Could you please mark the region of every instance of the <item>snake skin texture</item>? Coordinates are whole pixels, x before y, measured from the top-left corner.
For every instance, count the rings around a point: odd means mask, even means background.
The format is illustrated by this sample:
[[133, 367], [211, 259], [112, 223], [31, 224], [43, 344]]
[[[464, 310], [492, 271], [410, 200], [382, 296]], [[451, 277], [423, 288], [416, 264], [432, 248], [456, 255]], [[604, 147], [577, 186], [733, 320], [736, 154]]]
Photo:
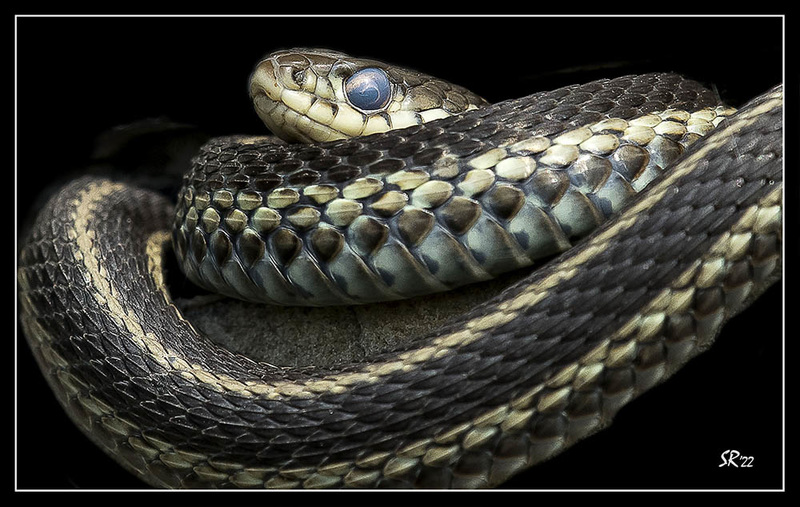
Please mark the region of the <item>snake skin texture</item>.
[[353, 140], [313, 145], [274, 145], [249, 139], [217, 138], [201, 149], [179, 195], [174, 241], [183, 270], [193, 282], [212, 291], [256, 302], [314, 306], [395, 300], [448, 290], [524, 267], [567, 249], [619, 210], [698, 139], [735, 110], [717, 104], [716, 96], [695, 82], [671, 74], [652, 74], [573, 86], [510, 101], [426, 125]]
[[[621, 406], [669, 376], [687, 360], [710, 345], [720, 326], [779, 276], [781, 247], [782, 91], [777, 88], [754, 101], [687, 150], [647, 191], [633, 198], [620, 216], [598, 229], [568, 253], [451, 322], [418, 336], [409, 347], [336, 369], [290, 369], [255, 362], [226, 351], [198, 333], [173, 304], [160, 269], [175, 219], [170, 202], [156, 194], [102, 179], [84, 178], [69, 184], [44, 207], [21, 254], [19, 268], [21, 322], [41, 369], [74, 422], [122, 465], [152, 485], [171, 487], [480, 487], [498, 485], [518, 471], [546, 459], [607, 425]], [[520, 142], [498, 126], [531, 127], [531, 135], [554, 136], [609, 116], [623, 119], [697, 102], [716, 105], [710, 93], [678, 84], [676, 93], [631, 78], [621, 87], [595, 83], [517, 100], [460, 118], [379, 138], [395, 140], [396, 160], [424, 165], [423, 149], [445, 149], [419, 137], [424, 132], [461, 125], [470, 135], [444, 146], [466, 164], [498, 147]], [[228, 185], [240, 192], [269, 192], [277, 187], [261, 172], [228, 174], [221, 163], [218, 171], [195, 171], [186, 181]], [[345, 168], [348, 179], [332, 180], [329, 172], [308, 184], [331, 184], [341, 193], [364, 173]], [[309, 148], [277, 148], [276, 158]], [[277, 175], [288, 180], [305, 169], [297, 167]], [[198, 190], [189, 198], [182, 194], [197, 210]], [[320, 148], [333, 151], [358, 141]], [[280, 224], [293, 235], [288, 217]]]

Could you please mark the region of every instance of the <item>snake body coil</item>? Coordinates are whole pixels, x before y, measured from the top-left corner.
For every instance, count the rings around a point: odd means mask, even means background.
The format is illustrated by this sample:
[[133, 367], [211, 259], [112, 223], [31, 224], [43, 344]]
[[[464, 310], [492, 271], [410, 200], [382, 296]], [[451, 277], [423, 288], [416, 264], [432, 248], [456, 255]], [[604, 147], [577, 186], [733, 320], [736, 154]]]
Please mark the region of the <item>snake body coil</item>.
[[[453, 118], [350, 141], [260, 150], [258, 144], [222, 145], [211, 142], [186, 180], [176, 214], [163, 196], [103, 179], [77, 179], [60, 191], [41, 212], [19, 259], [21, 322], [39, 364], [73, 421], [125, 467], [152, 485], [169, 487], [487, 487], [557, 453], [608, 424], [621, 406], [668, 376], [711, 343], [723, 323], [780, 276], [782, 90], [779, 86], [751, 102], [700, 140], [686, 143], [692, 111], [716, 106], [712, 94], [669, 74], [598, 81], [478, 109]], [[493, 297], [431, 328], [423, 322], [400, 350], [389, 350], [362, 362], [329, 368], [278, 368], [227, 351], [197, 331], [173, 302], [161, 271], [172, 234], [189, 276], [243, 298], [252, 293], [253, 273], [268, 264], [283, 299], [256, 294], [253, 299], [304, 301], [313, 293], [360, 300], [353, 288], [352, 267], [338, 275], [334, 262], [346, 256], [369, 276], [371, 287], [363, 291], [393, 296], [400, 273], [381, 270], [380, 250], [392, 245], [416, 265], [407, 286], [419, 278], [431, 282], [419, 291], [460, 283], [438, 278], [424, 240], [434, 235], [456, 242], [444, 256], [458, 256], [482, 280], [492, 241], [467, 239], [475, 223], [503, 241], [507, 252], [520, 248], [529, 232], [513, 229], [514, 218], [535, 208], [560, 224], [557, 206], [581, 177], [587, 190], [581, 194], [591, 213], [616, 206], [596, 194], [632, 187], [624, 172], [658, 171], [652, 154], [684, 151], [617, 215], [559, 258], [505, 288]], [[554, 150], [550, 154], [571, 153], [560, 174], [531, 140], [548, 139], [605, 121], [593, 134], [612, 136], [629, 148], [628, 159], [615, 151]], [[621, 122], [636, 127], [636, 118], [668, 119], [661, 134], [667, 152], [624, 138]], [[327, 208], [304, 211], [318, 195], [309, 187], [362, 205], [346, 224]], [[427, 176], [450, 192], [415, 195], [421, 186], [403, 189], [408, 172]], [[381, 182], [381, 193], [346, 195], [360, 177]], [[408, 202], [378, 205], [387, 193], [408, 191]], [[554, 237], [573, 241], [563, 228], [539, 225]], [[525, 171], [525, 164], [502, 161], [530, 155], [537, 170]], [[285, 201], [270, 199], [277, 187], [295, 192]], [[531, 185], [539, 173], [554, 185], [550, 188]], [[481, 218], [461, 218], [478, 202]], [[421, 220], [406, 225], [406, 212]]]

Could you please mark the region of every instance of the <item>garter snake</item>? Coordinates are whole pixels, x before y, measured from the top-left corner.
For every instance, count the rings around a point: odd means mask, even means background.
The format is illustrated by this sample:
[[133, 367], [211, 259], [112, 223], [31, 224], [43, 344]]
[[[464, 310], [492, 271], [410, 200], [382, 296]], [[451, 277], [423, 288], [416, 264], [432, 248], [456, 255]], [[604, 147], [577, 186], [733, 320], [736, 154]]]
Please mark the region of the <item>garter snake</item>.
[[[230, 356], [203, 339], [194, 343], [194, 330], [168, 302], [157, 267], [164, 224], [173, 222], [160, 199], [107, 182], [82, 180], [72, 185], [44, 210], [30, 245], [22, 252], [20, 278], [27, 333], [72, 417], [104, 447], [153, 484], [169, 486], [387, 486], [490, 486], [605, 425], [622, 403], [669, 375], [674, 367], [707, 345], [722, 322], [779, 270], [780, 194], [780, 95], [773, 91], [721, 125], [722, 130], [693, 148], [664, 179], [635, 202], [632, 209], [597, 232], [574, 251], [441, 328], [419, 336], [414, 349], [382, 355], [369, 364], [350, 366], [345, 372], [276, 370]], [[113, 262], [133, 269], [123, 277], [105, 268]], [[119, 230], [127, 218], [145, 230]], [[124, 374], [118, 381], [100, 384], [97, 377]], [[688, 191], [688, 185], [699, 182], [703, 191]], [[72, 252], [70, 262], [59, 257], [64, 250]], [[737, 157], [722, 157], [735, 145]], [[279, 430], [285, 424], [296, 424], [290, 432]], [[539, 105], [552, 96], [528, 100]], [[705, 214], [698, 220], [692, 206]], [[657, 213], [672, 208], [673, 216]]]

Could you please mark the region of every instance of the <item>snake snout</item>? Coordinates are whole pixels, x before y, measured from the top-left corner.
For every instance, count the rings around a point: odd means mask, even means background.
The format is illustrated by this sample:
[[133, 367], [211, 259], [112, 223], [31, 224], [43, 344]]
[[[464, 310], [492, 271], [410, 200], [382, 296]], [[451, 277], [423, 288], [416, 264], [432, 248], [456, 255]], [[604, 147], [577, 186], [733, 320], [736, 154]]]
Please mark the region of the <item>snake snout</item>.
[[277, 135], [282, 131], [280, 121], [283, 116], [285, 108], [282, 104], [281, 96], [285, 87], [281, 82], [278, 75], [279, 66], [271, 59], [267, 58], [258, 63], [251, 75], [249, 85], [249, 92], [253, 105], [258, 116], [270, 130]]
[[280, 96], [281, 87], [278, 81], [275, 64], [270, 60], [266, 59], [261, 61], [255, 68], [250, 77], [249, 87], [251, 99], [255, 100], [259, 96], [264, 96], [273, 101], [277, 101]]

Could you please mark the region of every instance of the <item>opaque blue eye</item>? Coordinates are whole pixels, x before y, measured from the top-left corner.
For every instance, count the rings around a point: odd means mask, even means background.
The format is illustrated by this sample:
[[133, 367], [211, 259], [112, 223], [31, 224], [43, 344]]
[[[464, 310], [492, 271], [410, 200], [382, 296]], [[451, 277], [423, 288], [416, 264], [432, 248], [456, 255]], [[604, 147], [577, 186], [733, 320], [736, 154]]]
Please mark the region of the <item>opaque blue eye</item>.
[[365, 68], [355, 73], [346, 80], [345, 85], [345, 91], [347, 98], [353, 106], [364, 111], [372, 111], [382, 109], [388, 102], [391, 96], [391, 84], [385, 72], [378, 68]]

